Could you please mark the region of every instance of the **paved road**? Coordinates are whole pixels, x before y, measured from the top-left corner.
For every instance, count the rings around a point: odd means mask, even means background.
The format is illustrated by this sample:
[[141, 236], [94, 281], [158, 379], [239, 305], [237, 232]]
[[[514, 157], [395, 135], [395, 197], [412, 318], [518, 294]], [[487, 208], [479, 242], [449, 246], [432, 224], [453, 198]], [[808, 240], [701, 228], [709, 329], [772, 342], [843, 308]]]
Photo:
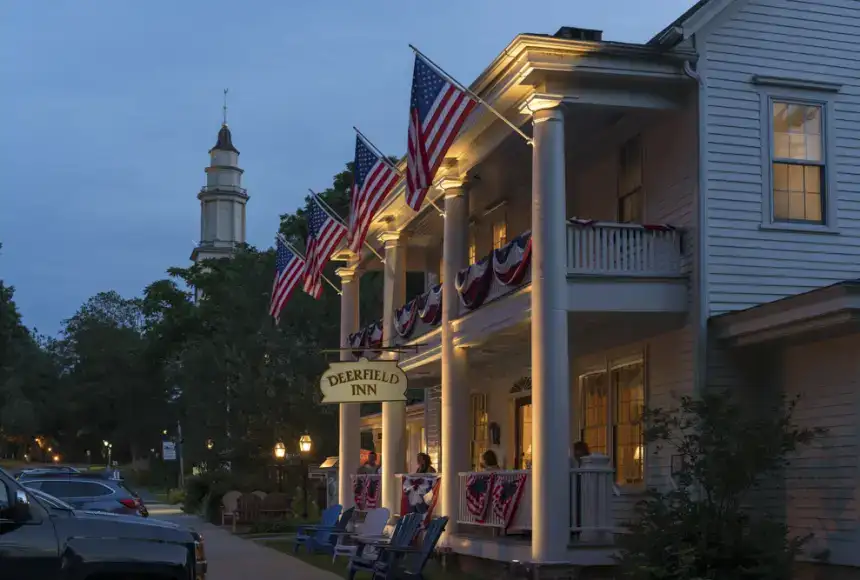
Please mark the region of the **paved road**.
[[184, 514], [172, 506], [153, 505], [149, 509], [151, 517], [171, 521], [197, 530], [204, 536], [209, 569], [207, 580], [243, 580], [250, 577], [256, 580], [343, 580], [339, 576], [312, 566], [290, 556], [248, 540], [241, 539], [218, 527], [204, 522], [198, 518]]

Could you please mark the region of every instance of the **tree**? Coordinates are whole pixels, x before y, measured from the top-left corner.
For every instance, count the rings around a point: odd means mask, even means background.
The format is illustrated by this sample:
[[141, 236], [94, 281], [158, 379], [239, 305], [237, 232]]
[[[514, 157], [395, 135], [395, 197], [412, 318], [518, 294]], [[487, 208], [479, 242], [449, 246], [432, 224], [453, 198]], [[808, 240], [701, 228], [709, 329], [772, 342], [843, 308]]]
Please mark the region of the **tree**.
[[782, 399], [774, 408], [750, 410], [737, 403], [729, 392], [710, 392], [701, 398], [681, 397], [679, 408], [648, 410], [644, 415], [646, 441], [656, 443], [658, 448], [670, 448], [680, 461], [675, 489], [665, 493], [654, 491], [637, 508], [637, 519], [631, 524], [630, 533], [621, 536], [618, 561], [625, 577], [635, 580], [692, 579], [713, 579], [786, 580], [791, 578], [793, 561], [810, 537], [790, 537], [786, 526], [762, 513], [755, 513], [744, 507], [753, 492], [788, 465], [791, 454], [821, 434], [823, 430], [802, 428], [794, 423], [793, 418], [798, 399]]

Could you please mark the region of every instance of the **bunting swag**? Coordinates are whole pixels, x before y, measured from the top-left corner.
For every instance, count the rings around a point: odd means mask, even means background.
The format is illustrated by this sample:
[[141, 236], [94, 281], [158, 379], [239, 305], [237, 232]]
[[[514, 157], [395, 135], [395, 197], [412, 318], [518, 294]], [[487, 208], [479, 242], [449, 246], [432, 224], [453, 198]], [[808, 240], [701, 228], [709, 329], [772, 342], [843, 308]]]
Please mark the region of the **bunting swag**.
[[432, 288], [426, 293], [419, 297], [419, 306], [418, 315], [422, 322], [427, 324], [436, 325], [441, 321], [442, 288], [441, 284]]
[[401, 338], [408, 339], [412, 334], [415, 328], [419, 309], [418, 304], [418, 297], [406, 303], [402, 308], [396, 309], [395, 313], [394, 324], [395, 330]]
[[373, 349], [378, 349], [382, 346], [383, 336], [383, 328], [382, 319], [370, 325], [367, 329], [366, 344], [373, 353], [367, 357], [372, 360], [377, 358], [381, 355], [381, 351]]
[[490, 257], [488, 256], [458, 273], [455, 282], [455, 286], [460, 296], [462, 304], [468, 309], [472, 310], [481, 306], [489, 293], [492, 270], [490, 262]]
[[485, 523], [487, 511], [490, 501], [489, 502], [495, 481], [495, 474], [489, 473], [476, 473], [469, 476], [466, 483], [467, 508], [470, 514], [476, 518], [477, 523]]
[[351, 476], [354, 498], [354, 503], [357, 509], [364, 510], [365, 500], [367, 488], [366, 481], [366, 475], [353, 475]]
[[438, 475], [432, 474], [424, 475], [404, 475], [402, 479], [401, 516], [410, 513], [425, 514], [423, 525], [427, 524], [430, 520], [438, 498], [438, 490], [441, 479]]
[[504, 247], [493, 251], [492, 256], [493, 271], [497, 281], [506, 286], [516, 286], [522, 282], [529, 267], [532, 245], [531, 233], [527, 232], [514, 239]]
[[508, 479], [501, 477], [496, 478], [493, 484], [493, 515], [500, 519], [503, 523], [504, 529], [507, 530], [516, 513], [525, 485], [527, 473], [519, 473], [512, 479]]
[[380, 357], [381, 351], [373, 349], [379, 349], [382, 344], [382, 337], [383, 333], [382, 326], [382, 321], [378, 321], [362, 329], [355, 333], [349, 335], [348, 339], [350, 348], [355, 349], [351, 352], [356, 359], [364, 356], [372, 360]]
[[[667, 232], [676, 230], [676, 227], [666, 224], [623, 224], [624, 227], [628, 229], [637, 229], [649, 231], [660, 231]], [[566, 221], [571, 225], [585, 228], [588, 227], [592, 227], [607, 223], [595, 220], [573, 217]], [[611, 225], [619, 225], [614, 223]]]
[[364, 349], [361, 347], [365, 346], [366, 337], [368, 330], [366, 327], [357, 332], [349, 335], [348, 339], [350, 348], [351, 346], [354, 350], [352, 352], [353, 356], [357, 359], [361, 357], [364, 353]]
[[380, 481], [382, 480], [378, 477], [366, 477], [366, 481], [364, 495], [364, 509], [368, 510], [377, 508], [379, 501]]

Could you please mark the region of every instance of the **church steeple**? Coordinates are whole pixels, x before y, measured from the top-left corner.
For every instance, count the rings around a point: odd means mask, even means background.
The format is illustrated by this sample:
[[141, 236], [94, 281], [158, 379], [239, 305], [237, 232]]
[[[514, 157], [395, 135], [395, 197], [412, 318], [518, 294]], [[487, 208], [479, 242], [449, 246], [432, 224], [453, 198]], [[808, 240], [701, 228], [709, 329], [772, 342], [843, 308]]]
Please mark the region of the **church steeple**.
[[224, 117], [215, 145], [210, 151], [210, 165], [206, 169], [206, 184], [200, 191], [197, 196], [201, 203], [201, 224], [200, 241], [190, 257], [196, 262], [204, 259], [230, 256], [238, 245], [245, 243], [246, 205], [249, 198], [247, 192], [242, 186], [242, 175], [244, 171], [238, 165], [239, 152], [233, 144], [231, 132], [226, 122], [226, 89], [225, 92]]

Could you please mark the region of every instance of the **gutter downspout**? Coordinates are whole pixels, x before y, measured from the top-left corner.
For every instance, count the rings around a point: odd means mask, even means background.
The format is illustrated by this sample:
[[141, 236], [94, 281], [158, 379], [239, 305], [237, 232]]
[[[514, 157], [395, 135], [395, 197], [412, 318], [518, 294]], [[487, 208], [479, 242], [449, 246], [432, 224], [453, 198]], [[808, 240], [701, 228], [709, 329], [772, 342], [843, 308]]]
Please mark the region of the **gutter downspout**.
[[709, 309], [707, 274], [707, 245], [708, 241], [707, 214], [707, 164], [708, 160], [707, 149], [707, 100], [706, 85], [701, 75], [701, 54], [697, 45], [697, 36], [691, 38], [699, 59], [694, 70], [689, 61], [684, 63], [684, 73], [698, 83], [698, 178], [696, 211], [697, 235], [695, 262], [695, 289], [697, 300], [694, 306], [695, 326], [694, 376], [693, 397], [698, 397], [704, 393], [707, 386], [708, 376], [708, 330], [707, 325]]

